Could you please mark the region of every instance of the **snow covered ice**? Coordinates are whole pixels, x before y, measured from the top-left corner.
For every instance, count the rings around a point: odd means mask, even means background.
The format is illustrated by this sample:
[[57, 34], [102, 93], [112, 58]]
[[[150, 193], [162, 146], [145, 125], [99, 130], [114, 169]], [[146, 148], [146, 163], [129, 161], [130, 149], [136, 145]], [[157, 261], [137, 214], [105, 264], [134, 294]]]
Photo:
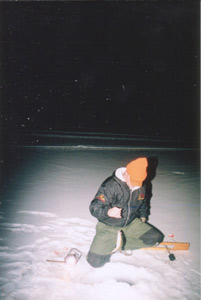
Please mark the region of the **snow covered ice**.
[[[124, 299], [131, 300], [200, 300], [200, 209], [198, 152], [188, 149], [135, 148], [79, 147], [21, 147], [13, 149], [9, 161], [5, 162], [7, 170], [1, 193], [0, 226], [1, 231], [0, 244], [0, 299], [5, 300], [47, 300], [101, 300], [105, 299], [116, 300]], [[165, 241], [173, 241], [168, 235], [173, 234], [176, 241], [185, 242], [191, 242], [189, 251], [174, 252], [176, 258], [175, 262], [169, 260], [167, 251], [140, 250], [134, 251], [131, 256], [125, 256], [119, 252], [113, 255], [110, 263], [99, 269], [92, 268], [86, 261], [86, 256], [95, 233], [96, 219], [91, 216], [89, 210], [89, 205], [99, 186], [105, 178], [112, 174], [114, 170], [125, 165], [139, 156], [154, 156], [158, 158], [158, 165], [156, 175], [152, 182], [153, 186], [151, 204], [151, 213], [149, 222], [161, 230], [165, 235]], [[50, 263], [47, 259], [63, 260], [71, 248], [76, 248], [82, 251], [82, 256], [75, 266], [70, 266], [64, 263]]]

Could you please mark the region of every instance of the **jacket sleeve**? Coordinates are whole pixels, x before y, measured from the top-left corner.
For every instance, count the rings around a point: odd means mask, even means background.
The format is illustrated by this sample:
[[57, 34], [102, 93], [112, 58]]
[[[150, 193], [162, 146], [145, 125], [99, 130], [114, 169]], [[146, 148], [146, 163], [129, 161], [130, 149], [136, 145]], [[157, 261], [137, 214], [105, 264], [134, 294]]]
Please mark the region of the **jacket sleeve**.
[[145, 197], [144, 195], [144, 199], [142, 205], [141, 204], [139, 211], [141, 219], [142, 218], [147, 218], [149, 214], [149, 208], [147, 196], [146, 192], [146, 188], [144, 186], [143, 188], [144, 192], [143, 190]]
[[103, 222], [104, 223], [109, 218], [108, 214], [108, 210], [112, 207], [112, 200], [113, 200], [115, 196], [114, 189], [114, 181], [110, 178], [108, 179], [106, 179], [100, 187], [94, 198], [91, 203], [89, 208], [92, 215], [98, 219], [98, 220]]

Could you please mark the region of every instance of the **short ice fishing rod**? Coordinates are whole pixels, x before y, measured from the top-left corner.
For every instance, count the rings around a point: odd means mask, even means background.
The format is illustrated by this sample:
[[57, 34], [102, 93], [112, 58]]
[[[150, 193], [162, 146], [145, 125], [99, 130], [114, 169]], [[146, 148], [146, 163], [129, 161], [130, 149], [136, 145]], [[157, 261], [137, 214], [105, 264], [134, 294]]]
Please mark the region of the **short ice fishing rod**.
[[[169, 254], [169, 256], [168, 256], [170, 261], [172, 261], [176, 260], [176, 258], [174, 254], [172, 254], [168, 248], [168, 246], [165, 246]], [[172, 234], [167, 235], [172, 238], [173, 242], [174, 241], [173, 237], [175, 236]]]

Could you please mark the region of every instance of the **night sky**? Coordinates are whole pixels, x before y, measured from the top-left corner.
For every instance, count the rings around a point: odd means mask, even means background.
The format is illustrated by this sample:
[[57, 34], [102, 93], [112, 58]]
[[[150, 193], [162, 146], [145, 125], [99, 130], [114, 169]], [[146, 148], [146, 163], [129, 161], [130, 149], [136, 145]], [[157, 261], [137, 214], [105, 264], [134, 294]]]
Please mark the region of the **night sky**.
[[182, 1], [147, 1], [149, 0], [124, 2], [118, 1], [105, 2], [73, 1], [65, 2], [59, 1], [45, 2], [0, 2], [1, 28], [0, 34], [1, 46], [0, 60], [1, 72], [1, 122], [5, 141], [16, 144], [21, 133], [45, 130], [53, 132], [58, 131], [101, 132], [147, 136], [164, 137], [170, 137], [176, 140], [186, 139], [193, 141], [198, 137], [199, 119], [199, 1], [186, 0]]

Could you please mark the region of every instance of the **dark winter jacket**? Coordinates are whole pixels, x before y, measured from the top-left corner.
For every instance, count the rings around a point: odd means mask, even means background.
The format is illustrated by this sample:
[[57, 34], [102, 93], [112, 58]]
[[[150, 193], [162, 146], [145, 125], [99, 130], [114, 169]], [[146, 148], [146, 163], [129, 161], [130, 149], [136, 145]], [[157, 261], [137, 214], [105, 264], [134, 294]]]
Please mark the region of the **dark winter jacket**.
[[[139, 188], [133, 191], [129, 188], [127, 184], [119, 179], [114, 172], [114, 174], [105, 180], [101, 185], [96, 195], [92, 201], [90, 205], [90, 210], [91, 214], [95, 217], [101, 222], [107, 225], [121, 227], [127, 226], [130, 223], [137, 217], [147, 217], [147, 213], [148, 209], [146, 201], [145, 186]], [[122, 218], [119, 219], [108, 216], [108, 210], [113, 207], [117, 207], [122, 208]]]

